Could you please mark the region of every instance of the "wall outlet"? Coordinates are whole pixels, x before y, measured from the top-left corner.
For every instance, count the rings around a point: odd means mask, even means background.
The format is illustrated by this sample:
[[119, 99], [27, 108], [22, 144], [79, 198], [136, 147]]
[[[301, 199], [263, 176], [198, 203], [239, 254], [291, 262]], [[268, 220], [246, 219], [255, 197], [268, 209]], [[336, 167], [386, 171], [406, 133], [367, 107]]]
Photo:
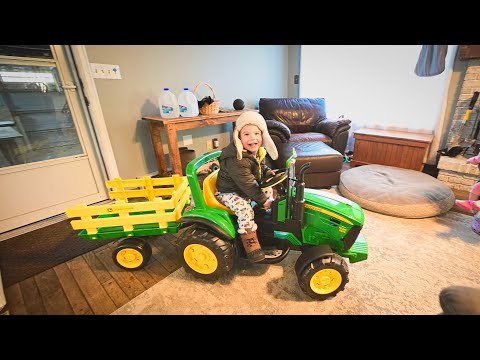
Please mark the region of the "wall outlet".
[[207, 140], [206, 144], [207, 146], [207, 151], [213, 150], [213, 143], [211, 139]]
[[184, 136], [183, 137], [183, 145], [185, 146], [193, 144], [193, 142], [192, 135], [186, 135]]
[[107, 78], [108, 79], [122, 79], [119, 65], [115, 65], [105, 64], [104, 66]]

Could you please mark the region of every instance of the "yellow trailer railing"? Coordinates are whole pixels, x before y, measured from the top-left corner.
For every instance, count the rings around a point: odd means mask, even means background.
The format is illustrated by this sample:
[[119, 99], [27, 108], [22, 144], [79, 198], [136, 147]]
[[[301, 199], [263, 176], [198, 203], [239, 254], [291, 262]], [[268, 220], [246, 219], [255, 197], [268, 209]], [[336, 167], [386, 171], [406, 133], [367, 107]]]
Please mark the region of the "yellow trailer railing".
[[[166, 233], [165, 229], [181, 217], [184, 207], [189, 202], [191, 193], [186, 176], [174, 175], [168, 178], [152, 178], [147, 176], [142, 179], [129, 179], [125, 180], [118, 178], [106, 182], [108, 188], [113, 189], [109, 193], [111, 199], [117, 199], [114, 204], [100, 205], [90, 205], [80, 204], [73, 208], [66, 209], [66, 213], [69, 218], [78, 217], [82, 219], [70, 221], [74, 230], [85, 229], [79, 234], [89, 239], [111, 238], [136, 235], [134, 230], [147, 231], [151, 235]], [[149, 223], [149, 226], [141, 226]]]

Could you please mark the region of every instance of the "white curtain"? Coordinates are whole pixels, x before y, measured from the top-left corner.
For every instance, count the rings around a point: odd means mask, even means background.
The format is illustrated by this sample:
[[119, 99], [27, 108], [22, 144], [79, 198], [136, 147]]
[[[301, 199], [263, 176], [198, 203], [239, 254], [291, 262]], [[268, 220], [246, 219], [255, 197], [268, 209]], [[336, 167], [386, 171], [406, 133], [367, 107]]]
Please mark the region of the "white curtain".
[[[429, 77], [420, 77], [415, 74], [415, 68], [423, 45], [301, 45], [301, 64], [300, 97], [322, 97], [326, 98], [327, 116], [334, 118], [343, 115], [352, 121], [352, 130], [364, 127], [392, 128], [402, 130], [427, 132], [434, 133], [443, 120], [445, 96], [457, 46], [450, 45], [447, 54], [445, 71], [438, 75]], [[352, 150], [352, 138], [346, 148]]]

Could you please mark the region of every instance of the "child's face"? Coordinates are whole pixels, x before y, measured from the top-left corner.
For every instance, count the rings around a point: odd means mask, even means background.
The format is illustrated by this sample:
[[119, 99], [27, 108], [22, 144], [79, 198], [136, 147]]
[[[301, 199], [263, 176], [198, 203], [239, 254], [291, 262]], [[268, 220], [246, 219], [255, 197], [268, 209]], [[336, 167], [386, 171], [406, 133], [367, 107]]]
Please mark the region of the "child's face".
[[253, 125], [246, 125], [241, 129], [240, 134], [240, 139], [242, 143], [243, 148], [255, 154], [262, 145], [262, 134], [260, 130], [257, 126]]

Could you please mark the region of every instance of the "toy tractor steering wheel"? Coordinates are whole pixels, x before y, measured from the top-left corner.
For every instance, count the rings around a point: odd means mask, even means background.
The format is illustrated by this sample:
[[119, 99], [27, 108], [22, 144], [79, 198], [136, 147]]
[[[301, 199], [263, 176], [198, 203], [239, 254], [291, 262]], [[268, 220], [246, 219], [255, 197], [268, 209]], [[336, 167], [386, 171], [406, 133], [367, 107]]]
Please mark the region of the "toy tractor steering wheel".
[[288, 174], [285, 167], [280, 169], [277, 169], [275, 175], [266, 175], [265, 173], [259, 184], [260, 188], [264, 189], [262, 188], [272, 187], [284, 181], [288, 176]]

